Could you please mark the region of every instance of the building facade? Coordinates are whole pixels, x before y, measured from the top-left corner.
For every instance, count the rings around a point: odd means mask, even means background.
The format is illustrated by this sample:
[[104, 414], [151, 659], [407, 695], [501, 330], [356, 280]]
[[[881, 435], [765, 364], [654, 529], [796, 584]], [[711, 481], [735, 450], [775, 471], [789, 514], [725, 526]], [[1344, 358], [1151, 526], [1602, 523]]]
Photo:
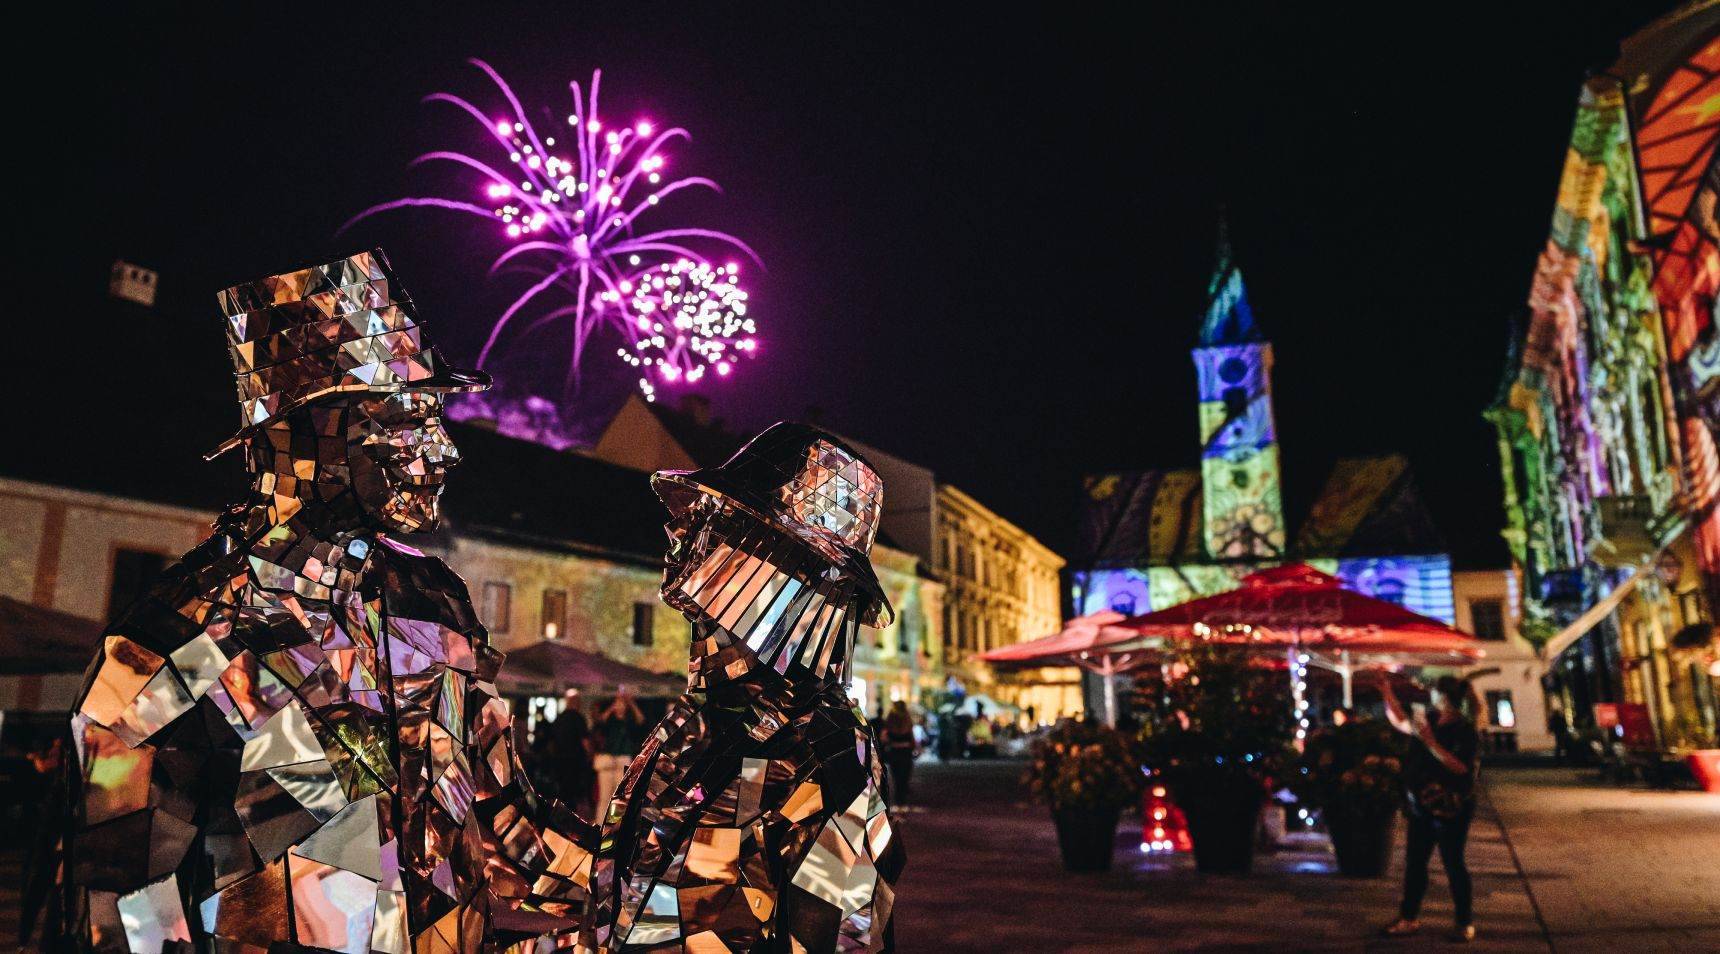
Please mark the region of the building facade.
[[1449, 555], [1422, 502], [1406, 458], [1396, 455], [1338, 460], [1294, 536], [1290, 535], [1282, 500], [1280, 458], [1272, 396], [1272, 349], [1256, 321], [1222, 221], [1216, 258], [1194, 358], [1199, 390], [1199, 468], [1129, 471], [1091, 475], [1085, 480], [1078, 567], [1071, 575], [1071, 601], [1076, 616], [1109, 610], [1132, 616], [1231, 589], [1247, 574], [1296, 559], [1339, 577], [1348, 588], [1394, 602], [1449, 623], [1453, 621]]
[[903, 550], [874, 543], [872, 565], [897, 614], [891, 625], [881, 629], [862, 629], [853, 660], [851, 695], [870, 716], [876, 716], [897, 700], [914, 704], [943, 685], [946, 586], [923, 571], [920, 559]]
[[1281, 468], [1271, 389], [1273, 350], [1254, 321], [1243, 278], [1230, 253], [1227, 221], [1221, 218], [1217, 264], [1208, 289], [1208, 305], [1197, 348], [1193, 351], [1197, 373], [1204, 551], [1212, 560], [1272, 559], [1284, 556], [1289, 545], [1282, 501]]
[[1498, 430], [1507, 518], [1505, 537], [1521, 582], [1521, 633], [1549, 660], [1548, 701], [1580, 737], [1613, 732], [1616, 705], [1641, 706], [1653, 736], [1630, 741], [1670, 753], [1713, 742], [1716, 727], [1713, 601], [1720, 575], [1720, 527], [1712, 416], [1703, 411], [1709, 380], [1701, 354], [1714, 346], [1714, 290], [1720, 271], [1714, 240], [1714, 144], [1720, 118], [1720, 5], [1689, 4], [1624, 43], [1619, 61], [1583, 85], [1548, 236], [1533, 277], [1526, 320], [1498, 399], [1486, 414]]
[[1542, 682], [1547, 668], [1536, 646], [1522, 635], [1520, 593], [1516, 573], [1505, 569], [1456, 571], [1452, 577], [1456, 625], [1483, 642], [1486, 658], [1464, 671], [1481, 701], [1484, 713], [1481, 728], [1486, 751], [1549, 753], [1555, 748]]
[[[104, 621], [141, 593], [154, 576], [207, 535], [216, 511], [0, 477], [0, 596], [85, 619]], [[79, 671], [0, 676], [0, 711], [65, 712], [72, 707], [84, 679]]]
[[1038, 540], [950, 484], [936, 486], [935, 533], [931, 563], [947, 588], [944, 610], [946, 674], [961, 679], [970, 692], [978, 689], [1025, 710], [1032, 708], [1035, 721], [1047, 721], [1082, 710], [1078, 676], [1065, 668], [1032, 670], [1019, 674], [997, 674], [977, 657], [982, 653], [1056, 632], [1061, 627], [1061, 573], [1065, 561]]
[[[411, 542], [444, 559], [464, 579], [494, 644], [506, 652], [551, 639], [656, 673], [684, 674], [691, 632], [685, 618], [659, 601], [664, 513], [650, 490], [646, 473], [500, 436], [484, 428], [458, 425], [454, 435], [464, 457], [447, 493], [445, 529]], [[167, 470], [150, 472], [151, 483], [73, 488], [40, 474], [29, 480], [0, 476], [0, 596], [100, 622], [131, 601], [167, 566], [205, 537], [227, 497], [237, 497], [243, 487], [189, 479], [201, 461], [188, 461], [186, 476]], [[941, 686], [943, 586], [922, 572], [914, 555], [882, 545], [872, 553], [879, 579], [897, 612], [891, 627], [862, 630], [853, 665], [855, 698], [873, 715], [881, 705]], [[0, 710], [56, 711], [70, 706], [82, 682], [81, 673], [0, 676]]]

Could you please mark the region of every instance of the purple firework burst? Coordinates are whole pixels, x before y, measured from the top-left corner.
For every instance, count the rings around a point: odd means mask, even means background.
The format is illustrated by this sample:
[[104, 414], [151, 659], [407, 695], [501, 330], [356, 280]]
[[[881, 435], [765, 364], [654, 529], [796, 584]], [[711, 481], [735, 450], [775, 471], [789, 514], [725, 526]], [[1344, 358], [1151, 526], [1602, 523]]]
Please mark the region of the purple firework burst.
[[[691, 139], [684, 127], [656, 129], [648, 120], [610, 127], [598, 114], [599, 71], [594, 71], [588, 93], [577, 81], [570, 83], [573, 105], [563, 140], [539, 133], [509, 84], [486, 61], [470, 61], [488, 76], [507, 103], [507, 115], [491, 117], [467, 99], [450, 93], [433, 93], [424, 101], [451, 104], [472, 117], [506, 161], [490, 161], [456, 150], [435, 150], [417, 157], [412, 163], [451, 162], [477, 173], [482, 202], [436, 196], [412, 196], [374, 205], [351, 218], [342, 229], [384, 211], [420, 207], [444, 209], [484, 218], [509, 244], [490, 264], [491, 275], [507, 265], [528, 270], [535, 279], [493, 322], [477, 360], [482, 367], [500, 343], [561, 321], [571, 325], [571, 344], [565, 388], [574, 387], [588, 341], [605, 324], [619, 332], [627, 343], [618, 353], [642, 373], [638, 386], [647, 397], [654, 397], [656, 384], [699, 380], [710, 365], [726, 376], [736, 357], [754, 352], [753, 320], [701, 320], [668, 324], [640, 320], [641, 291], [671, 272], [687, 282], [716, 282], [724, 287], [714, 293], [731, 305], [744, 302], [733, 265], [714, 266], [701, 250], [735, 249], [758, 261], [746, 243], [725, 231], [698, 227], [645, 227], [638, 220], [677, 192], [695, 187], [721, 191], [713, 180], [700, 176], [669, 177], [665, 148], [677, 139]], [[522, 329], [515, 322], [524, 315], [535, 315]]]

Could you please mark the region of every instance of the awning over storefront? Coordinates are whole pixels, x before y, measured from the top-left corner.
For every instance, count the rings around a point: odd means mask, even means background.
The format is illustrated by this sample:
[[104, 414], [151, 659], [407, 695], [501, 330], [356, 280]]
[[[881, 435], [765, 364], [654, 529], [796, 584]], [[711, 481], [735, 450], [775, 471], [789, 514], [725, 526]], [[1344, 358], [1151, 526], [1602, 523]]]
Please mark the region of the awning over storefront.
[[1651, 560], [1646, 562], [1631, 576], [1548, 641], [1541, 648], [1542, 659], [1554, 660], [1608, 615], [1634, 590], [1645, 573], [1650, 572], [1655, 563]]
[[497, 679], [498, 687], [505, 694], [516, 695], [557, 693], [573, 688], [590, 691], [612, 691], [624, 685], [640, 696], [675, 696], [686, 690], [684, 677], [666, 675], [626, 664], [596, 653], [585, 651], [561, 643], [544, 640], [508, 653]]

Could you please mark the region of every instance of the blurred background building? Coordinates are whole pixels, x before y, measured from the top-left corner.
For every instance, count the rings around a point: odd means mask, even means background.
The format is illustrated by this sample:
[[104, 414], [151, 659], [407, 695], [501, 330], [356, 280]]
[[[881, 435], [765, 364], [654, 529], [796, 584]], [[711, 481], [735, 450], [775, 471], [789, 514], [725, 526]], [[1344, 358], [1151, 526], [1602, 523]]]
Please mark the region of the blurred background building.
[[1507, 376], [1488, 416], [1498, 431], [1507, 515], [1505, 534], [1522, 586], [1521, 632], [1551, 664], [1547, 687], [1555, 724], [1565, 724], [1581, 746], [1673, 754], [1715, 743], [1717, 657], [1713, 623], [1720, 562], [1715, 397], [1720, 388], [1720, 339], [1716, 336], [1715, 293], [1720, 277], [1717, 251], [1715, 139], [1720, 130], [1720, 5], [1695, 2], [1661, 19], [1624, 43], [1619, 61], [1583, 85], [1547, 239], [1531, 283], [1527, 318], [1514, 341]]

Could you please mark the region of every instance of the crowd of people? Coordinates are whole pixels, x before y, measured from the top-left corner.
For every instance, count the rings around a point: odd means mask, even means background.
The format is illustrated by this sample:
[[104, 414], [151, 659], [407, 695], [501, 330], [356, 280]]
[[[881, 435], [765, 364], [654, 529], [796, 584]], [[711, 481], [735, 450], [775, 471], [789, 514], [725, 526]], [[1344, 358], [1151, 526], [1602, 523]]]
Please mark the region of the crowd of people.
[[[647, 729], [654, 721], [642, 711], [638, 698], [625, 686], [590, 709], [578, 689], [569, 689], [560, 700], [538, 700], [516, 725], [528, 774], [539, 792], [551, 794], [586, 814], [599, 810], [645, 742]], [[1016, 720], [988, 710], [982, 700], [968, 700], [915, 714], [906, 702], [897, 700], [873, 716], [882, 758], [888, 770], [889, 799], [892, 806], [911, 805], [914, 764], [928, 752], [941, 761], [992, 758], [1020, 746], [1028, 734], [1021, 723], [1032, 725], [1035, 714], [1030, 706]]]
[[541, 709], [531, 714], [532, 718], [516, 721], [516, 729], [530, 734], [521, 749], [527, 761], [526, 767], [537, 791], [557, 797], [587, 817], [591, 817], [618, 785], [630, 762], [643, 746], [650, 724], [630, 688], [622, 686], [587, 717], [579, 689], [570, 689], [562, 697], [560, 711], [551, 716]]

